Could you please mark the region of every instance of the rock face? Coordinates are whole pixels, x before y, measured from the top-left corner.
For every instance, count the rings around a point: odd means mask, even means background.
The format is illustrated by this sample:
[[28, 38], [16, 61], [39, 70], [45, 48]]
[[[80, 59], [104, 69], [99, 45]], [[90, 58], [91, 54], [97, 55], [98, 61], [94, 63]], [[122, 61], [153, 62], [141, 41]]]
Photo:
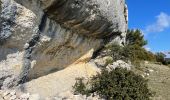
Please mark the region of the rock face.
[[127, 8], [124, 0], [114, 0], [116, 1], [108, 0], [61, 0], [35, 0], [31, 2], [29, 1], [31, 0], [22, 1], [24, 0], [15, 0], [19, 3], [30, 9], [36, 13], [35, 11], [38, 5], [38, 9], [41, 8], [45, 13], [47, 17], [53, 20], [55, 20], [55, 22], [60, 23], [63, 27], [68, 28], [80, 34], [83, 34], [87, 36], [92, 36], [94, 37], [103, 38], [117, 32], [126, 32], [127, 28]]
[[[92, 54], [87, 57], [82, 61], [88, 61], [92, 56], [93, 52], [97, 50], [102, 47], [104, 43], [109, 42], [115, 42], [121, 45], [125, 43], [125, 37], [127, 29], [128, 16], [127, 7], [124, 0], [60, 0], [1, 0], [0, 25], [0, 71], [6, 71], [20, 69], [20, 73], [18, 77], [18, 82], [24, 82], [27, 76], [31, 79], [40, 77], [63, 69], [74, 63], [79, 60], [82, 56], [87, 55], [90, 51]], [[14, 72], [9, 74], [19, 74]], [[8, 55], [14, 55], [11, 57]]]

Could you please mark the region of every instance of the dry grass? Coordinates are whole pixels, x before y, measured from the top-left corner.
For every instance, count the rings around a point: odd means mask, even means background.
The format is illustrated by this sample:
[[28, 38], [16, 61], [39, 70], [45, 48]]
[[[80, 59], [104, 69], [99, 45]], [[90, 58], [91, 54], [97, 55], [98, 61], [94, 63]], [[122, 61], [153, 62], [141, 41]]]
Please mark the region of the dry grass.
[[[162, 65], [157, 64], [153, 64], [149, 63], [150, 64], [145, 64], [145, 68], [144, 66], [143, 69], [139, 71], [138, 69], [138, 71], [141, 75], [143, 73], [144, 76], [144, 73], [149, 73], [149, 76], [145, 77], [149, 80], [148, 83], [149, 87], [152, 91], [156, 93], [154, 97], [151, 99], [156, 100], [170, 100], [170, 67]], [[136, 68], [135, 71], [137, 71], [137, 70]]]

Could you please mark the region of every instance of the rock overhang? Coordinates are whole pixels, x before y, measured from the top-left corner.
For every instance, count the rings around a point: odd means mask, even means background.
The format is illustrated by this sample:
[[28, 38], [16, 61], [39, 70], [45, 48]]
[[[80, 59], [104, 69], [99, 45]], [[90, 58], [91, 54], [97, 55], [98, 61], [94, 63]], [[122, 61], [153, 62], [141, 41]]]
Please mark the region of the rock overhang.
[[[87, 58], [90, 59], [93, 53], [103, 46], [103, 42], [106, 38], [109, 42], [110, 38], [115, 41], [121, 44], [125, 41], [125, 37], [127, 29], [127, 24], [128, 20], [127, 15], [127, 7], [124, 0], [1, 0], [3, 3], [2, 13], [0, 13], [0, 20], [2, 20], [2, 17], [6, 19], [3, 20], [5, 26], [10, 26], [8, 27], [2, 27], [0, 22], [0, 39], [3, 38], [2, 33], [8, 35], [6, 40], [0, 47], [0, 52], [6, 52], [5, 48], [6, 49], [11, 49], [7, 53], [3, 55], [5, 59], [7, 55], [12, 54], [19, 52], [25, 53], [21, 56], [15, 56], [18, 57], [22, 57], [21, 62], [22, 70], [19, 79], [20, 80], [28, 76], [31, 79], [40, 77], [65, 68], [74, 63], [90, 51], [92, 51], [90, 57], [88, 54]], [[4, 59], [6, 63], [8, 61]], [[9, 24], [12, 22], [13, 24]]]
[[[127, 30], [127, 16], [128, 18], [127, 11], [127, 7], [124, 0], [35, 0], [36, 4], [38, 8], [38, 9], [42, 9], [45, 14], [46, 14], [48, 18], [54, 20], [61, 25], [61, 26], [71, 30], [75, 33], [82, 34], [86, 36], [88, 36], [96, 38], [103, 38], [114, 35], [118, 32], [125, 34]], [[25, 3], [21, 0], [14, 0], [21, 4], [28, 7], [27, 3]], [[29, 4], [30, 5], [36, 5], [34, 4]], [[33, 8], [28, 8], [31, 9]]]

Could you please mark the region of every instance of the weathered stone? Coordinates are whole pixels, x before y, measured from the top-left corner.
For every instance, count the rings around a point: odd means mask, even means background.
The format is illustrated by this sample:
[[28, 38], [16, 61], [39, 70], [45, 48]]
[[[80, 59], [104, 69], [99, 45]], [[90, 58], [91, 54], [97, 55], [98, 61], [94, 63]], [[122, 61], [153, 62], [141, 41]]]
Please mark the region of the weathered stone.
[[106, 57], [95, 58], [94, 60], [95, 64], [99, 67], [105, 67], [110, 63], [107, 61], [112, 61], [113, 63], [113, 58], [110, 56], [104, 56]]
[[[12, 75], [7, 75], [2, 78], [10, 77], [3, 80], [0, 84], [4, 81], [4, 83], [7, 88], [13, 86], [26, 82], [29, 77], [29, 80], [53, 73], [57, 71], [61, 70], [69, 66], [76, 66], [77, 63], [84, 63], [89, 62], [94, 52], [100, 48], [107, 42], [115, 42], [120, 45], [125, 42], [125, 37], [127, 29], [128, 14], [127, 7], [124, 0], [60, 0], [0, 0], [2, 3], [0, 7], [1, 8], [0, 17], [0, 68], [4, 69], [8, 67], [13, 70]], [[75, 82], [71, 79], [71, 83], [62, 90], [67, 90]], [[29, 83], [25, 87], [30, 86]], [[51, 86], [49, 90], [52, 90]], [[21, 73], [14, 73], [19, 72]], [[72, 75], [76, 76], [75, 74]]]
[[80, 95], [74, 95], [73, 92], [67, 91], [68, 92], [64, 92], [55, 97], [54, 100], [64, 100], [62, 99], [69, 100], [106, 100], [101, 98], [100, 99], [99, 95], [93, 94], [89, 96], [78, 94]]
[[4, 97], [8, 95], [9, 93], [9, 91], [5, 91], [2, 95]]
[[22, 99], [27, 99], [25, 100], [29, 99], [30, 95], [28, 92], [27, 94], [23, 94], [19, 97]]
[[11, 91], [10, 93], [11, 95], [15, 95], [16, 93], [16, 91]]
[[118, 67], [125, 68], [129, 70], [131, 69], [131, 64], [125, 62], [121, 60], [117, 60], [119, 61], [113, 62], [113, 63], [108, 65], [106, 68], [110, 70], [114, 69]]
[[72, 90], [72, 86], [74, 85], [76, 81], [75, 79], [79, 77], [82, 77], [86, 79], [88, 79], [92, 76], [97, 74], [96, 73], [100, 71], [95, 65], [96, 64], [90, 63], [86, 63], [85, 64], [83, 60], [80, 60], [76, 62], [63, 70], [46, 75], [47, 76], [40, 77], [34, 80], [32, 80], [24, 84], [19, 86], [17, 89], [19, 90], [23, 90], [32, 94], [40, 94], [40, 97], [43, 98], [56, 96], [56, 95], [67, 91]]
[[[117, 0], [113, 1], [109, 0], [71, 0], [62, 0], [64, 1], [56, 0], [35, 0], [32, 2], [27, 1], [29, 0], [24, 1], [20, 0], [14, 0], [21, 4], [30, 9], [36, 13], [37, 9], [35, 8], [40, 8], [46, 13], [49, 18], [54, 20], [57, 22], [62, 24], [62, 26], [67, 27], [72, 29], [70, 30], [78, 31], [79, 34], [84, 34], [88, 36], [91, 36], [103, 38], [103, 36], [106, 36], [119, 32], [125, 33], [127, 29], [127, 7], [124, 0]], [[28, 7], [32, 5], [32, 8]], [[41, 14], [36, 14], [39, 15]]]
[[32, 94], [31, 96], [30, 94], [29, 100], [40, 100], [40, 96], [37, 94]]
[[15, 100], [17, 98], [16, 95], [14, 95], [10, 97], [10, 100]]

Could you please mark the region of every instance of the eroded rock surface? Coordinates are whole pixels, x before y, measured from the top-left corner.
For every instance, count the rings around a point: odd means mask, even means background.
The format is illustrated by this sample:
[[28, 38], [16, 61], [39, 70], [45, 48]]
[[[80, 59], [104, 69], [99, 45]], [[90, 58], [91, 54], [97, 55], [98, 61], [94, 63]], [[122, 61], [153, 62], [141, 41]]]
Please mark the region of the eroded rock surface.
[[[29, 79], [29, 81], [36, 78], [56, 72], [74, 64], [78, 61], [87, 62], [91, 59], [93, 52], [101, 48], [105, 43], [110, 42], [114, 42], [120, 45], [124, 44], [127, 29], [128, 15], [127, 7], [124, 0], [60, 0], [1, 0], [0, 25], [0, 72], [12, 70], [12, 72], [8, 75], [3, 75], [3, 80], [7, 77], [11, 77], [11, 75], [17, 76], [15, 84], [23, 83]], [[84, 55], [86, 60], [80, 60]], [[2, 82], [0, 80], [0, 87]], [[89, 52], [91, 52], [89, 56]]]

